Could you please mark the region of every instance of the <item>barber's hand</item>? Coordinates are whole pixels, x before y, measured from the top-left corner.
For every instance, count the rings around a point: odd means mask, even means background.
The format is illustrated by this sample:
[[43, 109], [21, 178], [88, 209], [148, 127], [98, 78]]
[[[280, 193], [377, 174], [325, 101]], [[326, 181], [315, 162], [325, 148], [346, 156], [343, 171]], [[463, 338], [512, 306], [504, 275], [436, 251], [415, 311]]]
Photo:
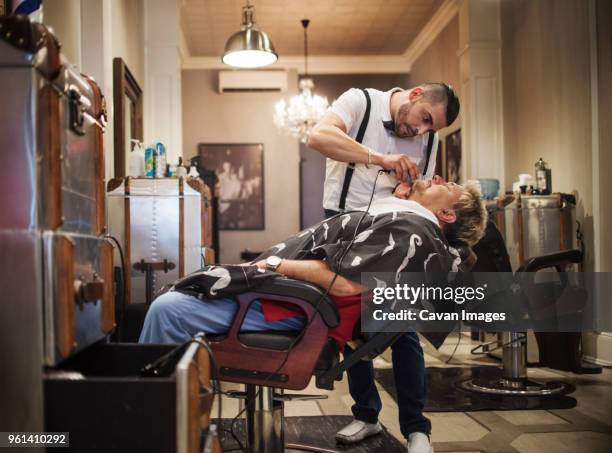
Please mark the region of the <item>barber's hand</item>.
[[412, 185], [408, 183], [404, 182], [402, 182], [397, 185], [393, 192], [393, 195], [397, 198], [406, 200], [410, 198], [409, 197], [411, 192]]
[[396, 178], [399, 182], [410, 180], [415, 181], [419, 176], [419, 171], [417, 165], [407, 156], [403, 154], [387, 154], [380, 157], [380, 165], [387, 170], [392, 170], [395, 172]]

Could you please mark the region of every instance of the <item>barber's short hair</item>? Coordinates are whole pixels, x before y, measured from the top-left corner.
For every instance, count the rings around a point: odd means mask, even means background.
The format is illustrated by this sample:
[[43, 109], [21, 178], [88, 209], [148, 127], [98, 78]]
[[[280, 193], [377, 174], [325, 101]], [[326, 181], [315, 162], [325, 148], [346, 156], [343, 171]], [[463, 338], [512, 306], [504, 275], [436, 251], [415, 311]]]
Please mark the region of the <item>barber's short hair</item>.
[[484, 235], [488, 216], [487, 211], [482, 201], [479, 188], [473, 184], [469, 183], [464, 186], [463, 193], [453, 207], [456, 215], [456, 221], [445, 226], [445, 234], [449, 243], [457, 245], [462, 243], [471, 247], [475, 245]]
[[423, 90], [423, 97], [429, 102], [433, 104], [444, 103], [446, 111], [446, 126], [450, 126], [454, 122], [458, 115], [460, 110], [460, 102], [452, 86], [448, 84], [440, 82], [441, 83], [426, 83], [419, 85]]

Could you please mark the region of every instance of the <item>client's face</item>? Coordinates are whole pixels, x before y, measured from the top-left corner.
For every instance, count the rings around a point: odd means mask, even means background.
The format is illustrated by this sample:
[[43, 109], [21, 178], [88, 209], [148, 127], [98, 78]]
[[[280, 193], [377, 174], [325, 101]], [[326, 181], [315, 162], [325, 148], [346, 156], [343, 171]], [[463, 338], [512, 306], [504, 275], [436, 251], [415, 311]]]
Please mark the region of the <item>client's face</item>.
[[463, 186], [450, 182], [446, 182], [441, 178], [437, 181], [433, 180], [427, 181], [418, 180], [413, 183], [409, 197], [410, 200], [416, 201], [436, 214], [441, 211], [452, 210], [457, 201], [458, 201], [464, 190]]
[[[412, 185], [404, 182], [401, 182], [395, 189], [393, 193], [394, 196], [401, 199], [406, 199], [404, 200], [410, 199], [412, 189]], [[438, 175], [434, 175], [431, 181], [433, 185], [441, 185], [445, 184], [445, 179]], [[416, 181], [419, 182], [428, 182], [426, 181]]]

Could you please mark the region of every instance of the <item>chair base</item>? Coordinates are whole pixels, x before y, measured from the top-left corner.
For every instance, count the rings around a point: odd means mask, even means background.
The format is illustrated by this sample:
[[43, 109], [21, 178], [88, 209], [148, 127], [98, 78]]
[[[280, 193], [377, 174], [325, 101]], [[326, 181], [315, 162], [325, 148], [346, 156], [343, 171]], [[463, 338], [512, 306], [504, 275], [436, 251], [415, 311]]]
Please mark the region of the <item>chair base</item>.
[[340, 453], [335, 450], [312, 446], [304, 444], [284, 443], [284, 402], [294, 399], [306, 400], [327, 398], [314, 395], [289, 395], [278, 392], [273, 388], [265, 386], [246, 385], [246, 392], [236, 392], [232, 397], [245, 398], [247, 435], [247, 452], [252, 453], [284, 453], [285, 449], [322, 453]]
[[306, 451], [317, 453], [342, 453], [336, 450], [322, 448], [308, 445], [300, 444], [289, 443], [285, 444], [285, 448], [293, 450]]
[[506, 396], [548, 396], [565, 394], [571, 392], [571, 386], [566, 383], [558, 381], [554, 381], [543, 383], [527, 379], [516, 379], [499, 378], [487, 381], [477, 381], [473, 379], [460, 382], [458, 386], [462, 389], [479, 393]]

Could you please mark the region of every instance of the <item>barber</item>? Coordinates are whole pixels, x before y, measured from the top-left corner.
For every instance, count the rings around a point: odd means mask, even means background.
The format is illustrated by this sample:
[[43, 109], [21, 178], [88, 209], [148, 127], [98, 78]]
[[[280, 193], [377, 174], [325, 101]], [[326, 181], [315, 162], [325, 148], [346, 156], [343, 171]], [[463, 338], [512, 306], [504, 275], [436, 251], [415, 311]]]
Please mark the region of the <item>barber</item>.
[[[373, 89], [350, 89], [341, 95], [314, 128], [307, 145], [327, 157], [323, 202], [323, 207], [328, 218], [341, 212], [361, 208], [369, 203], [375, 181], [374, 198], [388, 196], [398, 183], [422, 178], [431, 179], [434, 175], [439, 140], [436, 131], [452, 124], [459, 112], [460, 104], [452, 86], [442, 83], [426, 83], [410, 89], [394, 88], [385, 92]], [[392, 359], [398, 403], [400, 430], [407, 440], [409, 453], [428, 453], [432, 451], [430, 440], [431, 422], [422, 414], [426, 398], [426, 382], [424, 356], [416, 333], [412, 332], [404, 335], [392, 345]], [[335, 435], [343, 443], [356, 443], [383, 430], [377, 418], [383, 406], [374, 381], [373, 362], [360, 361], [348, 370], [349, 391], [355, 403], [352, 408], [354, 420]], [[393, 171], [377, 176], [380, 168]], [[347, 346], [346, 355], [352, 352]]]

